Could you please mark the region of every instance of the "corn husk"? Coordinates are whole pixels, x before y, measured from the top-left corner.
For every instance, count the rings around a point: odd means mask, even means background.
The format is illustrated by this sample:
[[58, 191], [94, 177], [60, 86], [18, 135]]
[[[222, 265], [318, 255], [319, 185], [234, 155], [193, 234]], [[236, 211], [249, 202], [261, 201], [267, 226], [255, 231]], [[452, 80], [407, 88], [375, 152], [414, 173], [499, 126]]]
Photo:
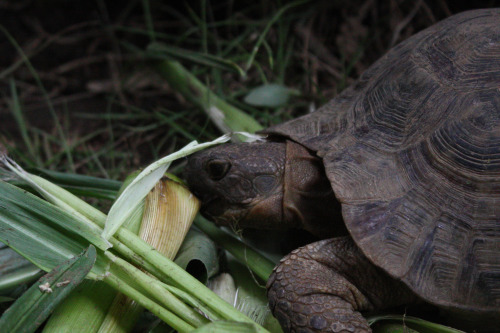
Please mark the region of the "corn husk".
[[139, 234], [141, 238], [154, 247], [161, 253], [172, 260], [177, 253], [200, 207], [200, 202], [186, 187], [174, 181], [163, 177], [146, 197], [144, 214]]

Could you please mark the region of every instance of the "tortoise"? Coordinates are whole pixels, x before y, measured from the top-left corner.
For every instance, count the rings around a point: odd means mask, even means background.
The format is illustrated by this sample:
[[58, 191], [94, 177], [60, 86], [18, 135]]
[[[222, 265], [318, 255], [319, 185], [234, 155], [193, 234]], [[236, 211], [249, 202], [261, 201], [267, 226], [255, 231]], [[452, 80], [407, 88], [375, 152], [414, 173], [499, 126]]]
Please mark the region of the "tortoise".
[[269, 305], [286, 332], [372, 332], [361, 313], [399, 305], [420, 302], [433, 304], [460, 319], [453, 323], [468, 330], [500, 332], [500, 9], [481, 9], [454, 15], [416, 34], [394, 47], [375, 63], [352, 85], [317, 111], [264, 130], [267, 136], [264, 142], [227, 144], [196, 153], [187, 161], [186, 174], [187, 184], [202, 201], [202, 213], [219, 224], [268, 229], [302, 228], [323, 239], [293, 251], [283, 259], [274, 270], [267, 284]]

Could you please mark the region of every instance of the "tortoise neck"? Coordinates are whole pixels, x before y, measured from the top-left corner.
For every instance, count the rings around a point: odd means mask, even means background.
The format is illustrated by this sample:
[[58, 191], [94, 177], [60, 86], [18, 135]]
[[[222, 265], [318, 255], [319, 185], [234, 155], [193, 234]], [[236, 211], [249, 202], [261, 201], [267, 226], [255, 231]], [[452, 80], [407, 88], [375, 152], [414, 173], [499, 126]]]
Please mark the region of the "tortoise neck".
[[330, 182], [326, 176], [322, 160], [304, 147], [294, 142], [286, 140], [286, 154], [283, 187], [283, 218], [286, 224], [292, 227], [304, 229], [319, 237], [324, 238], [346, 234], [348, 234], [342, 221], [340, 204], [336, 199], [330, 184]]

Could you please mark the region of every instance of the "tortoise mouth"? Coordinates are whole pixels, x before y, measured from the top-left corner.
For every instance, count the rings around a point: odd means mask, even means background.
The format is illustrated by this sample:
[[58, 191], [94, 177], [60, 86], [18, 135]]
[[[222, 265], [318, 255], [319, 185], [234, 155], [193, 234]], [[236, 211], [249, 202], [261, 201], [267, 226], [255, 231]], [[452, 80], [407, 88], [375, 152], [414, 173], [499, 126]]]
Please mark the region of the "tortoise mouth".
[[200, 213], [204, 216], [218, 225], [225, 226], [229, 226], [237, 224], [243, 219], [244, 211], [233, 206], [229, 203], [222, 197], [215, 196], [211, 198], [204, 200], [200, 209]]
[[225, 209], [226, 204], [224, 199], [220, 197], [211, 197], [213, 198], [202, 200], [203, 203], [201, 207], [200, 211], [204, 216], [209, 217], [213, 219], [217, 219], [220, 215], [222, 215]]

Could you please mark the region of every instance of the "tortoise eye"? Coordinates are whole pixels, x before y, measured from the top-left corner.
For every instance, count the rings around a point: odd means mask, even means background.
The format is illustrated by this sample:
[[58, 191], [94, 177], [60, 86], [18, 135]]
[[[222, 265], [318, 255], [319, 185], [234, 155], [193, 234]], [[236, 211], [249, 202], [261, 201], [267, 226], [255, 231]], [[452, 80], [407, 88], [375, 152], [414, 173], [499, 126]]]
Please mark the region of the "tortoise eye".
[[231, 165], [228, 161], [224, 160], [209, 160], [206, 165], [205, 168], [208, 174], [209, 178], [216, 181], [222, 179], [227, 173], [231, 167]]

